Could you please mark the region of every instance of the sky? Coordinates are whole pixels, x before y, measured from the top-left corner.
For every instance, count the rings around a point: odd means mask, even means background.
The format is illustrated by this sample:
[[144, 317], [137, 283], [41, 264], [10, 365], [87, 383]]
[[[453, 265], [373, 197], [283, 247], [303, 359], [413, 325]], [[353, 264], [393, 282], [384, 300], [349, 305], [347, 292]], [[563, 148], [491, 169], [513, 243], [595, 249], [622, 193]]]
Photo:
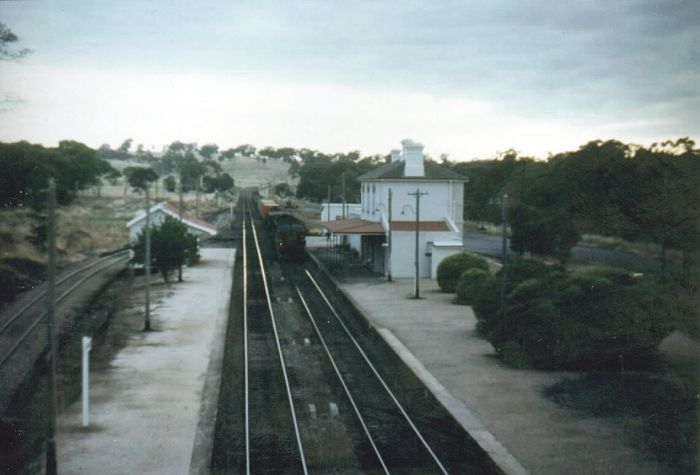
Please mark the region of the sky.
[[700, 140], [700, 3], [696, 0], [632, 0], [563, 2], [559, 0], [403, 1], [362, 0], [181, 2], [177, 1], [92, 1], [0, 2], [0, 20], [20, 38], [17, 47], [33, 49], [33, 53], [19, 61], [0, 61], [0, 141], [25, 140], [52, 146], [64, 139], [78, 140], [96, 148], [105, 142], [116, 148], [126, 137], [155, 150], [173, 141], [215, 143], [224, 148], [240, 145], [305, 147], [329, 152], [387, 153], [406, 137], [425, 144], [425, 151], [435, 157], [446, 152], [452, 160], [485, 159], [512, 148], [524, 155], [546, 158], [547, 154], [576, 149], [590, 140], [613, 139], [644, 145], [685, 136]]

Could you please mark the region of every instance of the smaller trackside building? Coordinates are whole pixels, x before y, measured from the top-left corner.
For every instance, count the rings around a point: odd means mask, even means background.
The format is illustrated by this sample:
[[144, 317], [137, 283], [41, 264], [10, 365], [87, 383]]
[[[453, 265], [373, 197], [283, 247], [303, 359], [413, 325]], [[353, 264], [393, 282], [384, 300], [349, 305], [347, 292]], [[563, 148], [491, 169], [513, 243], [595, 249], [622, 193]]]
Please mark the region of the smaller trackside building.
[[[406, 138], [402, 143], [402, 150], [392, 150], [390, 162], [357, 178], [361, 184], [361, 202], [357, 211], [344, 219], [334, 219], [322, 221], [321, 225], [333, 235], [347, 236], [346, 241], [359, 252], [362, 260], [372, 271], [391, 275], [395, 277], [411, 277], [415, 276], [416, 230], [418, 226], [418, 251], [421, 277], [435, 277], [437, 265], [447, 256], [462, 251], [463, 206], [464, 186], [469, 179], [446, 168], [424, 160], [422, 145]], [[420, 193], [419, 219], [416, 227], [417, 209], [416, 192]]]
[[[195, 235], [201, 240], [213, 236], [217, 233], [216, 227], [212, 224], [184, 214], [180, 215], [178, 208], [167, 202], [161, 202], [151, 207], [150, 212], [150, 223], [151, 227], [159, 225], [169, 216], [183, 222], [187, 227], [189, 233]], [[146, 213], [144, 210], [126, 224], [129, 231], [129, 241], [132, 242], [136, 241], [139, 234], [145, 226]]]

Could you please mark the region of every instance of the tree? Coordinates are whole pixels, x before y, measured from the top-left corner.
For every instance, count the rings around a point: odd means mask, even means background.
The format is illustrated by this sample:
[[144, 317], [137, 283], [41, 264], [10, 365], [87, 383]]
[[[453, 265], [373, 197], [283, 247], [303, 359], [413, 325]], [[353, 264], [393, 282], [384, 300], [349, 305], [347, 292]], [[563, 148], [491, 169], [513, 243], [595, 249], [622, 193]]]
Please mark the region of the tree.
[[288, 183], [284, 182], [283, 183], [279, 183], [275, 185], [273, 189], [275, 194], [278, 196], [283, 197], [288, 197], [292, 195], [292, 192], [290, 187]]
[[164, 179], [163, 183], [166, 190], [166, 191], [171, 192], [175, 192], [177, 188], [177, 182], [173, 176], [169, 176]]
[[133, 139], [129, 138], [125, 140], [124, 140], [117, 150], [118, 152], [124, 156], [128, 156], [128, 154], [133, 142]]
[[124, 169], [124, 173], [127, 178], [129, 184], [134, 190], [141, 191], [145, 190], [150, 184], [158, 179], [158, 175], [151, 168], [133, 167], [128, 167]]
[[26, 48], [15, 51], [10, 47], [19, 41], [19, 39], [4, 23], [0, 23], [0, 60], [18, 60], [32, 53], [32, 50]]
[[202, 146], [201, 146], [199, 150], [200, 155], [201, 155], [207, 159], [211, 159], [213, 155], [217, 154], [219, 150], [219, 149], [218, 145], [214, 144], [206, 144]]
[[[160, 225], [151, 227], [151, 266], [161, 273], [165, 282], [169, 282], [169, 274], [176, 269], [180, 269], [184, 265], [194, 265], [199, 261], [198, 244], [197, 237], [187, 232], [187, 226], [178, 220], [171, 217], [167, 217]], [[138, 234], [136, 242], [132, 244], [134, 255], [132, 262], [140, 264], [144, 264], [145, 240], [145, 230]], [[180, 280], [183, 273], [179, 272]]]
[[215, 176], [203, 176], [203, 185], [205, 193], [220, 193], [228, 191], [234, 188], [234, 181], [232, 177], [227, 173], [223, 173]]
[[570, 256], [570, 251], [577, 243], [580, 238], [579, 234], [570, 215], [559, 209], [540, 209], [521, 205], [511, 210], [511, 249], [521, 255], [526, 251], [541, 256], [551, 256], [557, 258], [563, 266]]

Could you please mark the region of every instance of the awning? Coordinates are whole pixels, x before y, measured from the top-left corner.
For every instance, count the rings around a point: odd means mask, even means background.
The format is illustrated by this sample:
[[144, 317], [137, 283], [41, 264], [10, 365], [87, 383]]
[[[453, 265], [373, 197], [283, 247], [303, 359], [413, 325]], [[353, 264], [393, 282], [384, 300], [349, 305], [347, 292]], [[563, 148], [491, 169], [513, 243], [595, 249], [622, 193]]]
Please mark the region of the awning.
[[[432, 231], [435, 232], [448, 232], [451, 230], [444, 221], [420, 221], [419, 226], [419, 231], [424, 232]], [[393, 221], [391, 226], [393, 231], [416, 231], [416, 225], [415, 221]]]
[[360, 219], [344, 219], [346, 220], [324, 221], [320, 223], [322, 227], [335, 234], [361, 234], [365, 235], [369, 234], [374, 235], [386, 234], [380, 222], [377, 222]]
[[[333, 233], [338, 234], [385, 234], [385, 231], [380, 222], [354, 218], [356, 219], [351, 219], [328, 221], [321, 222], [321, 226]], [[445, 221], [421, 221], [419, 224], [419, 231], [424, 232], [450, 232], [450, 229]], [[392, 230], [397, 232], [406, 231], [416, 231], [416, 221], [393, 221], [391, 224]]]

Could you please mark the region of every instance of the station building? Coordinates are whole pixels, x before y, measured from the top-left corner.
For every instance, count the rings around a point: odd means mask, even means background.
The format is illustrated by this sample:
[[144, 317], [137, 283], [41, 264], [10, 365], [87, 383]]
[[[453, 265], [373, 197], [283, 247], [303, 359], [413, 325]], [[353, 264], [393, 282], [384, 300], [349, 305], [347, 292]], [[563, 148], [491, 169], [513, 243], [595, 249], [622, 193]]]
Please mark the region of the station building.
[[[340, 237], [351, 247], [358, 251], [361, 259], [370, 270], [395, 277], [411, 277], [415, 276], [416, 228], [418, 232], [418, 256], [421, 277], [435, 278], [437, 266], [443, 258], [463, 250], [463, 204], [464, 188], [467, 178], [442, 166], [424, 160], [423, 145], [408, 139], [402, 141], [402, 150], [392, 150], [390, 162], [359, 177], [361, 185], [361, 203], [343, 207], [339, 204], [326, 204], [322, 210], [321, 226], [329, 232], [332, 238]], [[338, 209], [343, 209], [344, 213], [338, 215]]]

